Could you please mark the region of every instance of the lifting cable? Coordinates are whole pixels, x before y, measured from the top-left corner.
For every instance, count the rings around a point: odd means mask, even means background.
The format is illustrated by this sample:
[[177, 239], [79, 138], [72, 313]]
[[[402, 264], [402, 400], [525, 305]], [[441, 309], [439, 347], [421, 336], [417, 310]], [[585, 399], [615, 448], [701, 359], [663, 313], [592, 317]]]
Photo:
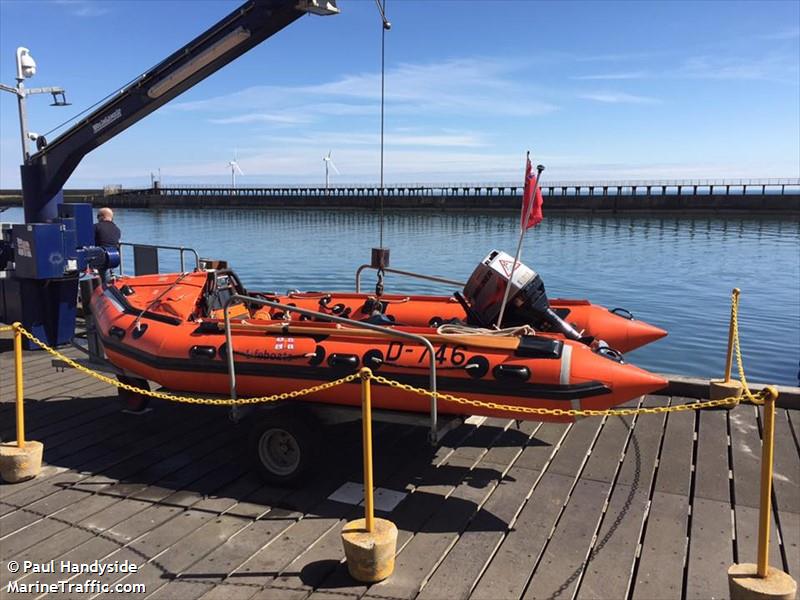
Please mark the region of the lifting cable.
[[384, 138], [385, 116], [385, 36], [386, 32], [391, 26], [386, 17], [386, 0], [381, 5], [381, 0], [375, 0], [377, 6], [382, 20], [381, 51], [381, 95], [380, 118], [380, 224], [379, 247], [383, 249], [384, 211]]

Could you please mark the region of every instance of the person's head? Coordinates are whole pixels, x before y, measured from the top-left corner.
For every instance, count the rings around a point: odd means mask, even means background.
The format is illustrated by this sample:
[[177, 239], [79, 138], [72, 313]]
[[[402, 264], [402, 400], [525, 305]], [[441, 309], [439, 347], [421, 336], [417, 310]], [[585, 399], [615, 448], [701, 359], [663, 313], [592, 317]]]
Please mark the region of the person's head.
[[107, 207], [99, 208], [97, 216], [98, 221], [113, 221], [113, 213], [112, 209]]

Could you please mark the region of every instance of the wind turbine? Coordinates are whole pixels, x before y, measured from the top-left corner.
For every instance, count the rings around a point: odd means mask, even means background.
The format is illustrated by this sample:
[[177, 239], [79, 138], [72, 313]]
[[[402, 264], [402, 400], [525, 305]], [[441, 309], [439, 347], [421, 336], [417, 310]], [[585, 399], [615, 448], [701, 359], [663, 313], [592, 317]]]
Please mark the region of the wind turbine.
[[232, 188], [235, 189], [236, 187], [236, 171], [241, 175], [245, 175], [244, 174], [237, 161], [237, 153], [235, 150], [234, 155], [234, 159], [227, 164], [231, 168]]
[[325, 188], [327, 191], [329, 184], [329, 166], [335, 171], [338, 176], [340, 173], [335, 165], [332, 160], [331, 155], [330, 149], [327, 156], [323, 156], [323, 161], [325, 165]]

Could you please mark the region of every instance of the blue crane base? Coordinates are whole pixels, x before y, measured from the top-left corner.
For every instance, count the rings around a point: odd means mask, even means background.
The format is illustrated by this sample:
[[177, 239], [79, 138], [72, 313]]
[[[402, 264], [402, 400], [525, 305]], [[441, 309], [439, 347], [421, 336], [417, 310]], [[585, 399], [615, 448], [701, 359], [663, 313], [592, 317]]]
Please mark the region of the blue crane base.
[[[74, 334], [76, 315], [76, 302], [78, 291], [78, 274], [72, 276], [42, 280], [11, 277], [0, 279], [0, 315], [3, 321], [9, 323], [20, 322], [26, 330], [50, 346], [61, 346], [69, 343]], [[23, 337], [23, 347], [27, 349], [39, 349], [39, 347]]]

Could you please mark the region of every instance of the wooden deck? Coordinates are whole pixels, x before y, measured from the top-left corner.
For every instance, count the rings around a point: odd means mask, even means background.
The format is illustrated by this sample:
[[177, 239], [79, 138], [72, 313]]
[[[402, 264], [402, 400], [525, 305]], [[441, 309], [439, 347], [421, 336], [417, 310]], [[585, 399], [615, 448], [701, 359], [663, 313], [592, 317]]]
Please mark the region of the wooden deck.
[[[461, 425], [434, 450], [427, 444], [425, 428], [377, 424], [375, 434], [375, 485], [409, 493], [393, 512], [381, 515], [394, 521], [400, 530], [395, 574], [385, 582], [368, 587], [348, 577], [339, 535], [344, 522], [361, 514], [359, 508], [328, 499], [344, 482], [361, 480], [359, 424], [339, 425], [328, 431], [328, 458], [304, 488], [282, 489], [263, 484], [247, 469], [243, 426], [229, 423], [224, 410], [155, 402], [153, 412], [141, 417], [119, 412], [115, 391], [76, 372], [56, 373], [43, 353], [25, 354], [27, 436], [45, 443], [45, 467], [38, 479], [14, 485], [0, 484], [0, 574], [4, 598], [9, 580], [21, 583], [94, 580], [146, 584], [142, 598], [308, 599], [325, 600], [439, 598], [720, 598], [728, 596], [726, 570], [733, 562], [755, 562], [761, 422], [757, 408], [747, 405], [734, 410], [585, 420], [569, 425], [488, 420], [479, 425]], [[800, 411], [778, 411], [771, 563], [800, 579]], [[142, 568], [134, 575], [9, 574], [8, 560], [44, 563], [54, 559], [81, 563], [131, 560]], [[12, 359], [6, 339], [0, 355], [0, 437], [14, 440]], [[646, 406], [683, 401], [679, 398], [646, 397]]]

